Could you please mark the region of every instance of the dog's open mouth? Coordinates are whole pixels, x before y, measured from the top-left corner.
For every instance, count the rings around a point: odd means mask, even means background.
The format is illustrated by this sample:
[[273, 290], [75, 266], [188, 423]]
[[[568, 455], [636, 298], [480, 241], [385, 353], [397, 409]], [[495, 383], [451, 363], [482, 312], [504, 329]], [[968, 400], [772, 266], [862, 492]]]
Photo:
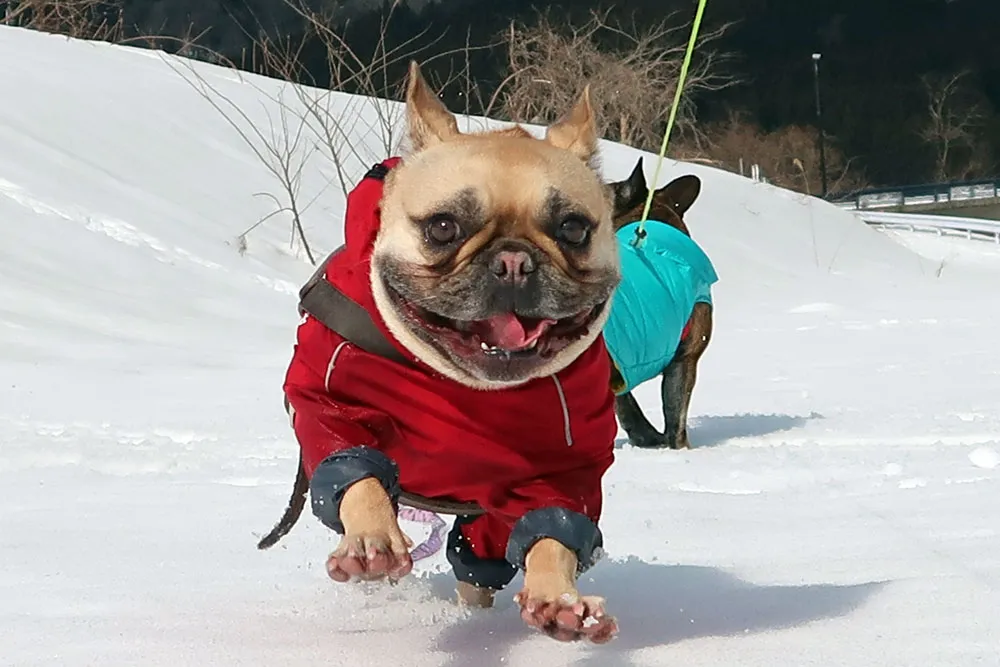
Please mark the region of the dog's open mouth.
[[465, 356], [484, 355], [501, 359], [537, 357], [544, 359], [552, 356], [587, 334], [590, 326], [602, 312], [604, 304], [593, 307], [572, 316], [560, 319], [530, 318], [511, 313], [501, 313], [482, 320], [457, 320], [444, 317], [402, 299], [395, 295], [410, 318], [419, 322], [423, 328], [433, 333]]

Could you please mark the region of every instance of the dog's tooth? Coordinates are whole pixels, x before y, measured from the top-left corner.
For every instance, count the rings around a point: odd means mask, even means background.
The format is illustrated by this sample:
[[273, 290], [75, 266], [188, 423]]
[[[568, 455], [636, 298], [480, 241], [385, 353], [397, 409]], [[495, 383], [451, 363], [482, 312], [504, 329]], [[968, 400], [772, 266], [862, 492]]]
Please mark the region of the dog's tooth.
[[489, 345], [485, 342], [481, 342], [481, 349], [484, 351], [488, 351], [491, 349]]

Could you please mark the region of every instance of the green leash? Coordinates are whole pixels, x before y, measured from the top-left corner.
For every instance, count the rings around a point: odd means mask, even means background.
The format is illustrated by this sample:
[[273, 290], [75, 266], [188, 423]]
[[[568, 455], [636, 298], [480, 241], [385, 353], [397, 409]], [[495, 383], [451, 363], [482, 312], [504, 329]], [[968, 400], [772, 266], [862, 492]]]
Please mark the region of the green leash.
[[641, 220], [636, 231], [636, 237], [632, 243], [633, 247], [640, 247], [646, 235], [645, 226], [650, 210], [655, 190], [659, 177], [662, 164], [666, 154], [669, 140], [675, 121], [681, 96], [699, 31], [707, 0], [699, 0], [698, 6], [686, 52], [675, 93], [674, 99], [663, 138], [653, 177], [653, 188], [649, 188]]

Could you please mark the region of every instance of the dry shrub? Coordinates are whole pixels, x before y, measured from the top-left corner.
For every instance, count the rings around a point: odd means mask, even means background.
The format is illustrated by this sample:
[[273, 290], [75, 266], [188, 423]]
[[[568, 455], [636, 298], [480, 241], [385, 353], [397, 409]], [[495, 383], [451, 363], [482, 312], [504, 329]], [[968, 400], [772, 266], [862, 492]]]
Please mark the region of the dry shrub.
[[125, 32], [122, 17], [123, 9], [121, 0], [13, 0], [6, 2], [0, 2], [0, 23], [81, 39], [117, 42], [122, 40]]
[[[786, 126], [772, 132], [764, 132], [759, 126], [734, 112], [726, 121], [712, 124], [704, 128], [707, 139], [706, 144], [699, 152], [689, 147], [681, 159], [703, 158], [708, 162], [731, 171], [749, 173], [751, 164], [758, 164], [763, 175], [770, 183], [807, 194], [819, 194], [821, 190], [821, 177], [817, 130], [813, 127], [797, 125]], [[828, 193], [847, 192], [867, 186], [863, 172], [854, 164], [854, 159], [847, 159], [833, 140], [827, 135], [825, 151], [827, 171]]]
[[[585, 85], [589, 83], [601, 137], [645, 149], [658, 149], [676, 90], [690, 28], [676, 20], [673, 14], [658, 23], [639, 27], [609, 22], [606, 12], [595, 12], [581, 25], [573, 25], [541, 13], [535, 25], [511, 24], [504, 38], [508, 62], [508, 75], [500, 87], [503, 115], [514, 121], [541, 124], [550, 123], [575, 101]], [[736, 81], [720, 72], [725, 55], [706, 47], [725, 33], [727, 25], [700, 35], [684, 88], [674, 130], [681, 137], [694, 142], [700, 136], [695, 121], [695, 99], [699, 93], [717, 90], [733, 85]]]

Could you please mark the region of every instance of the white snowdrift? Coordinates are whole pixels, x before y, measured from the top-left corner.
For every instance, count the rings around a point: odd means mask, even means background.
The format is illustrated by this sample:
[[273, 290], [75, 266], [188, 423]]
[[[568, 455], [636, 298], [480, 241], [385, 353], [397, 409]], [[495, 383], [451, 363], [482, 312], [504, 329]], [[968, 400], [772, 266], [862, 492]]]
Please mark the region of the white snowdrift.
[[[1000, 537], [997, 530], [1000, 376], [994, 265], [982, 254], [967, 263], [960, 243], [925, 259], [835, 207], [709, 168], [667, 161], [661, 181], [692, 171], [704, 179], [702, 196], [689, 215], [690, 228], [718, 264], [717, 332], [701, 368], [694, 401], [691, 452], [641, 452], [624, 446], [607, 481], [605, 532], [610, 557], [584, 578], [585, 591], [605, 594], [623, 624], [620, 640], [600, 650], [555, 644], [525, 631], [506, 592], [496, 611], [468, 614], [450, 605], [450, 579], [441, 554], [396, 590], [333, 585], [321, 565], [335, 538], [308, 516], [273, 552], [257, 553], [253, 543], [281, 513], [294, 469], [296, 447], [281, 410], [280, 387], [297, 323], [294, 292], [312, 269], [289, 241], [288, 216], [275, 216], [250, 234], [246, 254], [238, 252], [237, 235], [270, 211], [278, 185], [231, 126], [184, 78], [196, 71], [265, 131], [280, 118], [279, 83], [150, 53], [0, 27], [0, 335], [0, 663], [15, 665], [414, 665], [834, 665], [994, 665], [1000, 652]], [[306, 232], [321, 254], [340, 243], [343, 200], [333, 165], [314, 153], [303, 175]], [[346, 161], [352, 181], [385, 153], [378, 140], [376, 102], [334, 95], [359, 153]], [[605, 145], [605, 173], [609, 180], [627, 176], [638, 154], [621, 146]], [[647, 411], [656, 415], [658, 389], [653, 382], [638, 392]]]

